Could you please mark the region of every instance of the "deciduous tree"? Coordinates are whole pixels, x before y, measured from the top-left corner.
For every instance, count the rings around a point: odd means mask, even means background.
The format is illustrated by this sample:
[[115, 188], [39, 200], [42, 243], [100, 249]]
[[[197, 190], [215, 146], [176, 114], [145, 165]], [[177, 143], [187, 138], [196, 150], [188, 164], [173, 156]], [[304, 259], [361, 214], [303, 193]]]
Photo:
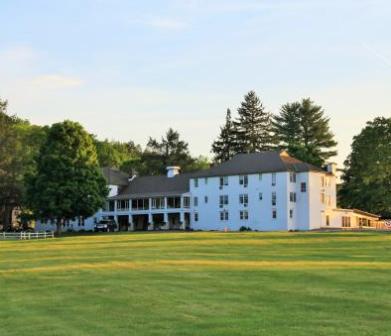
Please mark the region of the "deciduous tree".
[[351, 153], [345, 162], [345, 168], [342, 176], [343, 182], [342, 186], [339, 192], [339, 200], [342, 207], [357, 208], [381, 215], [386, 218], [391, 218], [391, 118], [380, 117], [366, 123], [366, 127], [359, 134], [353, 138], [352, 149]]

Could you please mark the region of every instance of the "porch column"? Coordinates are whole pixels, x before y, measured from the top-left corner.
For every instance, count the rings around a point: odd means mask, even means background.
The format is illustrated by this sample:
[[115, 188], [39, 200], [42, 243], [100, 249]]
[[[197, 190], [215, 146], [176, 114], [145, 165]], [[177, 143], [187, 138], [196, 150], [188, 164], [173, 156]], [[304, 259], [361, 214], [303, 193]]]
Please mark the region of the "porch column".
[[186, 226], [184, 212], [180, 212], [180, 225], [181, 229], [185, 230]]
[[148, 230], [153, 230], [154, 228], [153, 217], [151, 212], [149, 212], [148, 215]]
[[129, 223], [128, 227], [128, 231], [134, 231], [134, 226], [133, 219], [132, 215], [129, 215], [128, 218], [128, 225]]
[[168, 214], [167, 212], [164, 212], [164, 218], [165, 226], [164, 224], [163, 228], [168, 230], [169, 229]]
[[115, 215], [114, 218], [114, 220], [117, 226], [117, 229], [114, 231], [119, 231], [119, 230], [118, 215]]

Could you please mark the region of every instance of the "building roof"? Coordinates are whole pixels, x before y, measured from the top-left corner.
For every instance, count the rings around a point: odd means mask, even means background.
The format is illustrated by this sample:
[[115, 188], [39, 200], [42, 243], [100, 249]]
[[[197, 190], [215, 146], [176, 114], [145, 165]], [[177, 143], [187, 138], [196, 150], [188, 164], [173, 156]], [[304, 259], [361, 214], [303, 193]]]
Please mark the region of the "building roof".
[[[285, 151], [267, 151], [263, 152], [248, 154], [239, 154], [227, 162], [222, 163], [208, 169], [192, 173], [180, 174], [170, 178], [164, 175], [158, 176], [146, 176], [133, 178], [129, 183], [126, 178], [126, 185], [121, 189], [119, 194], [112, 198], [139, 197], [146, 197], [178, 195], [185, 193], [189, 191], [189, 182], [191, 178], [236, 175], [291, 171], [298, 172], [307, 172], [311, 171], [316, 172], [326, 173], [324, 170], [289, 156]], [[122, 175], [119, 177], [115, 174], [112, 175], [119, 179]]]
[[350, 209], [338, 208], [333, 210], [340, 212], [351, 212], [356, 214], [379, 219], [381, 216], [371, 213], [361, 210], [353, 208], [354, 209]]
[[206, 170], [198, 172], [197, 175], [200, 177], [225, 176], [230, 175], [266, 173], [290, 171], [297, 172], [309, 172], [309, 171], [326, 173], [324, 170], [313, 165], [301, 161], [288, 155], [286, 151], [265, 151], [263, 152], [244, 154], [237, 154], [230, 160]]
[[106, 180], [108, 185], [125, 186], [129, 184], [128, 176], [127, 174], [117, 169], [108, 167], [105, 167], [101, 168], [103, 176], [104, 176]]
[[154, 176], [148, 176], [136, 177], [128, 183], [128, 185], [122, 190], [118, 196], [112, 198], [133, 197], [146, 197], [178, 195], [185, 193], [189, 191], [189, 180], [195, 174], [179, 174], [170, 178], [164, 175]]

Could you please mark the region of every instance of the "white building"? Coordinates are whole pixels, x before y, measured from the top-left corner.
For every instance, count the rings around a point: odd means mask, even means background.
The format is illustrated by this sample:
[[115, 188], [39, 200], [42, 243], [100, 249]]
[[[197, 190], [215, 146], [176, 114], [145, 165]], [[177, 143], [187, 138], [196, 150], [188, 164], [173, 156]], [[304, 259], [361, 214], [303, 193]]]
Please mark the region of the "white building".
[[117, 223], [120, 231], [185, 229], [202, 230], [238, 230], [243, 227], [261, 231], [292, 230], [311, 230], [330, 227], [335, 228], [363, 226], [370, 226], [378, 220], [377, 216], [356, 210], [336, 209], [336, 164], [329, 164], [325, 170], [319, 168], [291, 157], [284, 151], [279, 151], [236, 155], [233, 159], [206, 170], [188, 174], [179, 174], [180, 167], [167, 167], [167, 176], [128, 177], [117, 170], [103, 169], [110, 188], [110, 193], [106, 207], [84, 222], [71, 222], [64, 229], [81, 230], [92, 230], [95, 222], [103, 218], [113, 218]]

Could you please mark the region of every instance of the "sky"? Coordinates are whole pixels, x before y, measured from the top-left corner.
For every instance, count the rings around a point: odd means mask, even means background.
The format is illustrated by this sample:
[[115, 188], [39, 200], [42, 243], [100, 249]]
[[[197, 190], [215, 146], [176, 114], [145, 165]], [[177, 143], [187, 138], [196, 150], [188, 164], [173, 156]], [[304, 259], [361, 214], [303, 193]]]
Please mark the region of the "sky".
[[268, 111], [277, 114], [282, 104], [309, 97], [323, 107], [338, 142], [338, 156], [333, 159], [340, 165], [349, 153], [353, 136], [359, 133], [367, 121], [379, 116], [391, 117], [391, 2], [387, 0], [257, 0], [151, 0], [147, 1], [117, 0], [0, 0], [0, 98], [9, 100], [9, 111], [36, 124], [45, 125], [68, 119], [78, 121], [90, 132], [102, 139], [131, 140], [144, 146], [149, 136], [160, 138], [170, 126], [176, 129], [189, 144], [192, 155], [210, 155], [210, 147], [224, 121], [227, 107], [235, 111], [248, 91], [255, 90]]

